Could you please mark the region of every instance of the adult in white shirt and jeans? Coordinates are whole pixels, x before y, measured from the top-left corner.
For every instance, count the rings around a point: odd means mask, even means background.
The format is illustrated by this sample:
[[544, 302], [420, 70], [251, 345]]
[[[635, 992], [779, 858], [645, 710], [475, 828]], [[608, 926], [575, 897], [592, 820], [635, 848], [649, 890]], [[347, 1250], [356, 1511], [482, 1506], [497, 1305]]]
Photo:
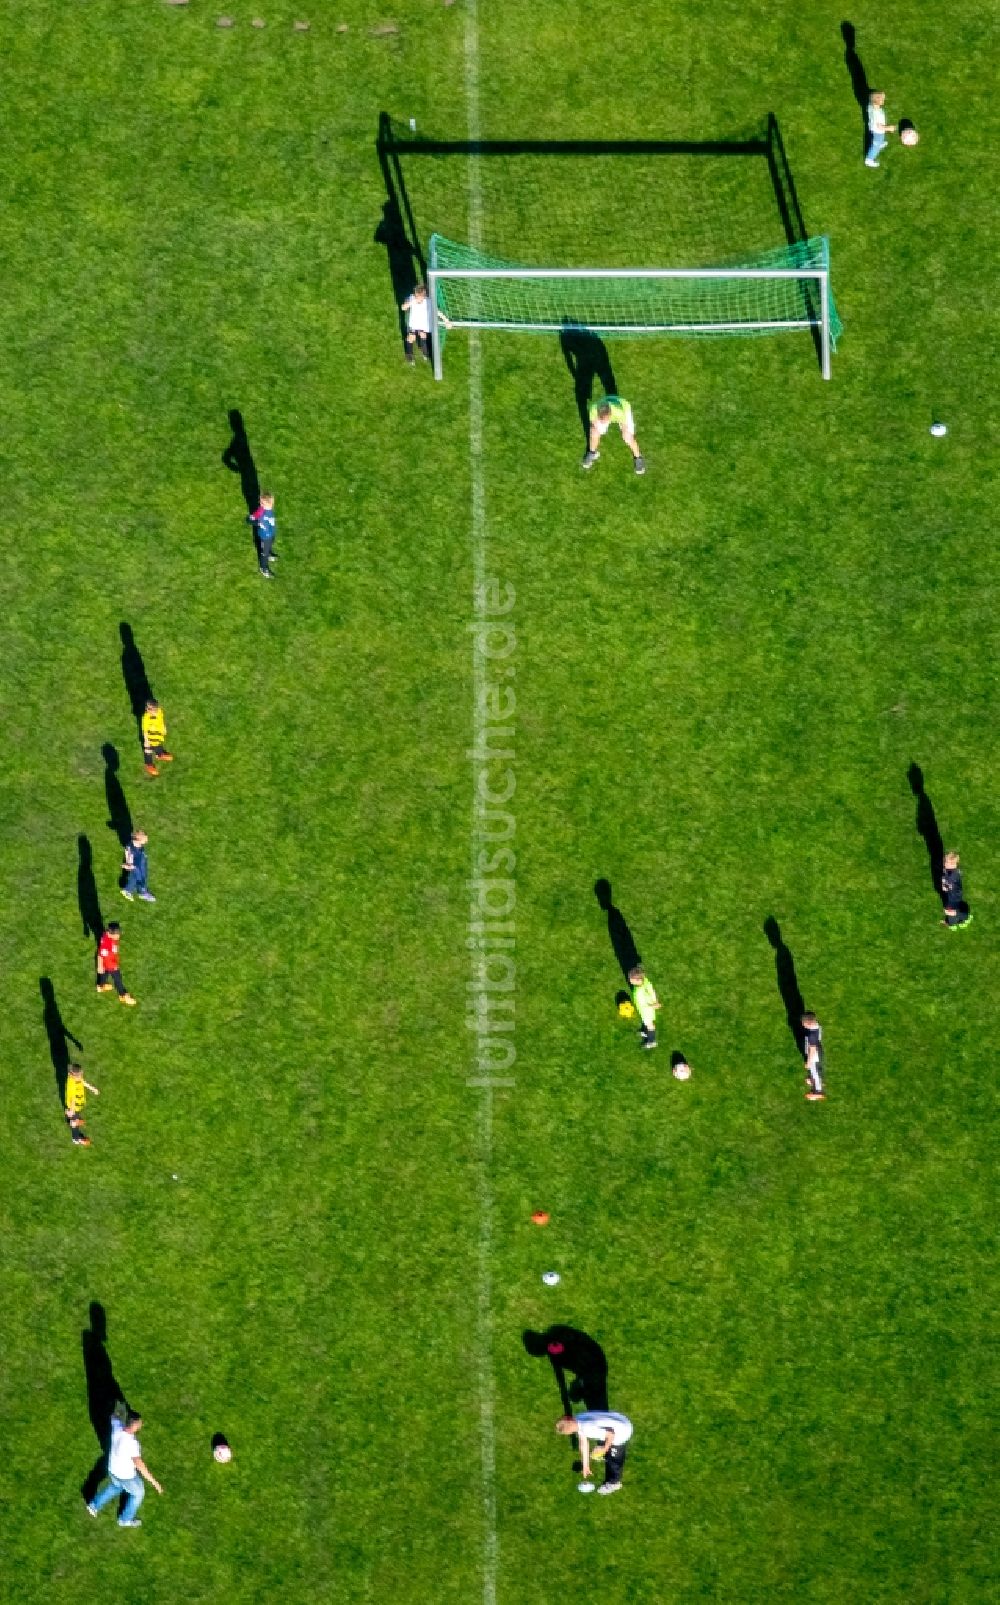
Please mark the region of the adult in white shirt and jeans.
[[[590, 1478], [591, 1460], [604, 1460], [605, 1478], [598, 1492], [605, 1496], [620, 1489], [627, 1444], [633, 1435], [633, 1427], [629, 1418], [622, 1414], [608, 1411], [586, 1411], [575, 1415], [562, 1416], [555, 1424], [557, 1434], [578, 1438], [584, 1480]], [[591, 1441], [600, 1445], [591, 1452]]]
[[123, 1493], [128, 1495], [126, 1506], [118, 1522], [119, 1527], [132, 1528], [142, 1526], [136, 1515], [144, 1497], [144, 1479], [162, 1495], [162, 1486], [144, 1464], [137, 1433], [142, 1428], [142, 1418], [130, 1411], [123, 1424], [116, 1416], [111, 1419], [111, 1442], [108, 1459], [108, 1483], [87, 1506], [88, 1512], [95, 1517], [104, 1506]]

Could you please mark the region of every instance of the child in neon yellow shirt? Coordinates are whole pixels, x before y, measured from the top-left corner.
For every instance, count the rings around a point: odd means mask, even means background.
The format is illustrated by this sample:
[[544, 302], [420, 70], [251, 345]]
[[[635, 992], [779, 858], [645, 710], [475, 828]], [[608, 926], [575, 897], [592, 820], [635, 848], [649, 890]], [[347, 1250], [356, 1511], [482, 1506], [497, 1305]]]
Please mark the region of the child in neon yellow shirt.
[[641, 1021], [640, 1036], [642, 1047], [647, 1050], [656, 1048], [656, 1013], [662, 1007], [652, 982], [648, 979], [642, 966], [636, 966], [629, 972], [628, 979], [631, 986], [633, 1003]]

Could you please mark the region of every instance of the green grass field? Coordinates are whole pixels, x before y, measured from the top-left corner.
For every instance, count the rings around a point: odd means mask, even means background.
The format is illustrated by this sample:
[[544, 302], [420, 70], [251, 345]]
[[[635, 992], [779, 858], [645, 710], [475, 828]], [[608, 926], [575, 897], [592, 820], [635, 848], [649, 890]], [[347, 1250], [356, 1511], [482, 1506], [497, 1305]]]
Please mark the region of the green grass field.
[[[934, 13], [893, 1], [852, 14], [864, 68], [922, 137], [867, 172], [836, 7], [645, 0], [586, 12], [564, 0], [409, 0], [377, 13], [356, 0], [253, 0], [223, 32], [210, 0], [34, 0], [0, 17], [6, 65], [0, 462], [8, 537], [0, 576], [4, 1030], [2, 1600], [69, 1605], [103, 1599], [520, 1605], [714, 1600], [975, 1605], [994, 1596], [992, 1467], [997, 851], [997, 593], [989, 358], [996, 326], [982, 243], [994, 213], [989, 106], [971, 113], [989, 26], [973, 0]], [[482, 456], [470, 455], [470, 339], [449, 337], [442, 386], [401, 362], [376, 138], [381, 111], [439, 139], [465, 140], [474, 72], [484, 138], [731, 139], [777, 114], [809, 231], [828, 234], [844, 338], [825, 386], [809, 339], [608, 342], [650, 469], [640, 481], [614, 442], [586, 478], [573, 384], [554, 338], [484, 335]], [[711, 180], [661, 158], [471, 160], [402, 159], [417, 227], [467, 237], [470, 185], [479, 184], [487, 249], [653, 265], [673, 250], [736, 255], [784, 241], [773, 194], [758, 169], [718, 168]], [[514, 588], [516, 711], [516, 1085], [480, 1090], [467, 1012], [472, 799], [474, 507], [483, 492], [485, 572]], [[551, 1368], [524, 1353], [523, 1331], [577, 1326], [605, 1348], [611, 1404], [636, 1423], [621, 1500], [579, 1499]], [[106, 1358], [144, 1422], [143, 1453], [166, 1493], [147, 1496], [139, 1534], [87, 1519], [79, 1489], [97, 1454], [81, 1338], [92, 1302], [107, 1312]], [[613, 1008], [622, 977], [593, 891], [606, 876], [664, 1002], [659, 1053], [643, 1056]], [[763, 923], [774, 917], [826, 1037], [829, 1101], [808, 1106]], [[259, 581], [238, 478], [221, 464], [235, 407], [279, 514], [279, 580]], [[961, 849], [974, 928], [944, 933], [906, 771], [920, 764], [945, 844]], [[103, 920], [119, 918], [134, 1011], [93, 993], [93, 949], [78, 908], [79, 837], [90, 847]], [[120, 902], [101, 746], [111, 743], [131, 819], [149, 832], [154, 908]], [[101, 1096], [88, 1102], [89, 1151], [72, 1147], [61, 1116], [40, 987], [43, 978]], [[175, 764], [146, 778], [119, 659], [124, 622], [166, 713]], [[668, 1075], [675, 1047], [695, 1066], [686, 1087]], [[221, 1429], [235, 1452], [223, 1469], [207, 1447]]]

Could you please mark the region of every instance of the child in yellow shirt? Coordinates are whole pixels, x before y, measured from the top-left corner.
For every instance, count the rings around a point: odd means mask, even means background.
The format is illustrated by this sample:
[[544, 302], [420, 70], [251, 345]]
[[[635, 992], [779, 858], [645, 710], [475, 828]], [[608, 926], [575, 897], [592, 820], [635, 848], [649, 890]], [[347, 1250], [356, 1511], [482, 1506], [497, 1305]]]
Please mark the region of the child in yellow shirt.
[[68, 1067], [64, 1099], [66, 1117], [74, 1144], [82, 1146], [90, 1146], [91, 1142], [83, 1130], [85, 1123], [83, 1116], [87, 1091], [99, 1096], [99, 1089], [85, 1080], [81, 1065], [72, 1062]]
[[155, 777], [158, 773], [157, 762], [170, 762], [174, 756], [166, 749], [166, 730], [165, 719], [162, 708], [155, 699], [148, 699], [141, 721], [143, 747], [146, 772]]

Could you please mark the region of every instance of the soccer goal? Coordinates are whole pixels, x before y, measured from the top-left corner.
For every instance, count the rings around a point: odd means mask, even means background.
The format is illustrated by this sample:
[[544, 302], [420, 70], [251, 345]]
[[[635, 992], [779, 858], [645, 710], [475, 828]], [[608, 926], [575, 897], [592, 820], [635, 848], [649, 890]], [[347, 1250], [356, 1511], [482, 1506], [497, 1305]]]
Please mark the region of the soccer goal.
[[444, 329], [477, 328], [561, 333], [569, 328], [601, 335], [661, 335], [684, 336], [749, 335], [809, 331], [818, 342], [823, 379], [831, 378], [831, 359], [841, 327], [830, 289], [828, 238], [813, 237], [717, 267], [628, 269], [529, 267], [501, 260], [435, 234], [430, 239], [427, 273], [435, 379], [442, 380]]

